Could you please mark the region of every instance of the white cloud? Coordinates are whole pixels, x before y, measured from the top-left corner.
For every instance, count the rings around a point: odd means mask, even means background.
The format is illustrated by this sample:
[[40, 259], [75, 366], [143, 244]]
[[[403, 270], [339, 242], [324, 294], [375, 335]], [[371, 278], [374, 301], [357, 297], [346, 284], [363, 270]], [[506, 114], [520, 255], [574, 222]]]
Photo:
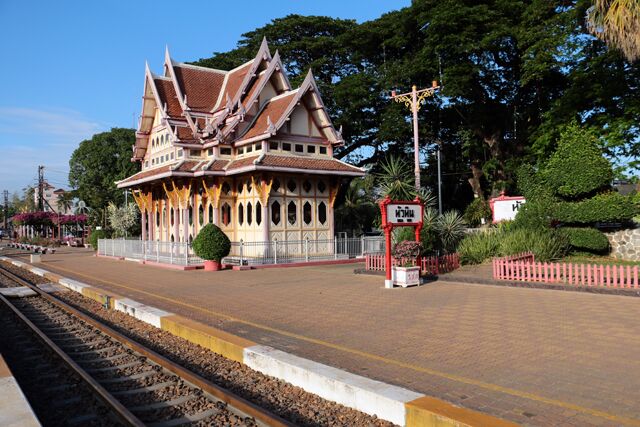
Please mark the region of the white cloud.
[[88, 119], [75, 110], [63, 109], [39, 109], [5, 106], [0, 108], [0, 146], [2, 154], [0, 158], [0, 186], [13, 192], [33, 183], [37, 174], [37, 165], [45, 165], [45, 178], [57, 179], [57, 186], [64, 186], [66, 182], [65, 174], [55, 175], [54, 170], [67, 170], [71, 154], [81, 141], [89, 138], [94, 134], [109, 128], [104, 124]]
[[72, 110], [65, 109], [51, 110], [42, 110], [18, 107], [0, 107], [0, 133], [29, 134], [37, 133], [45, 136], [68, 139], [85, 138], [95, 133], [103, 128], [99, 123], [85, 119], [79, 112]]

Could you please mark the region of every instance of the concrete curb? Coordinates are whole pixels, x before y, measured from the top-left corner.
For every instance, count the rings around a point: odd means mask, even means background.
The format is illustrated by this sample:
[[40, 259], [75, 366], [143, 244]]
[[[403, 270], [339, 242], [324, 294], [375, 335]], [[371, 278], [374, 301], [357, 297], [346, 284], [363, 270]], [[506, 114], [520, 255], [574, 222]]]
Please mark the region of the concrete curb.
[[[357, 375], [268, 347], [193, 320], [110, 293], [82, 282], [58, 276], [58, 283], [68, 288], [111, 308], [128, 314], [140, 320], [213, 351], [227, 358], [240, 362], [261, 373], [283, 380], [326, 399], [403, 426], [445, 426], [458, 427], [467, 426], [508, 427], [516, 424], [471, 410], [403, 388]], [[27, 271], [40, 270], [49, 277], [50, 272], [20, 263]], [[10, 260], [1, 256], [0, 260]]]
[[13, 426], [18, 427], [33, 427], [41, 425], [38, 420], [15, 378], [0, 354], [0, 396], [3, 396], [0, 400], [0, 425], [9, 427]]

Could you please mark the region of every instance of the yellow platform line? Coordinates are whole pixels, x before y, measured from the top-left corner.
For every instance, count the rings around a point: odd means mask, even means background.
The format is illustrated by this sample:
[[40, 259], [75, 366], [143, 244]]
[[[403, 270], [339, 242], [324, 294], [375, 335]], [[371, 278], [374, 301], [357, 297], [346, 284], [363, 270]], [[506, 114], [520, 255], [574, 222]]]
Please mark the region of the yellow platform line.
[[554, 399], [515, 389], [443, 372], [372, 354], [340, 345], [286, 331], [210, 310], [187, 303], [115, 282], [103, 279], [98, 279], [94, 277], [58, 266], [53, 268], [98, 282], [118, 287], [166, 301], [172, 304], [178, 305], [236, 322], [278, 334], [356, 355], [369, 359], [412, 370], [466, 384], [480, 387], [485, 389], [515, 396], [579, 412], [617, 422], [640, 427], [640, 420], [624, 417], [598, 410]]

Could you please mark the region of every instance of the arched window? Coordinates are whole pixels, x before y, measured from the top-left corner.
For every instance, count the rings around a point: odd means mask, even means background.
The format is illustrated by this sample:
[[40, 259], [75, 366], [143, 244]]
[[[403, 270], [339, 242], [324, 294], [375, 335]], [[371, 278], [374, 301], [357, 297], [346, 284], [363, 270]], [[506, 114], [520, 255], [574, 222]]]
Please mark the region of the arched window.
[[261, 224], [262, 218], [262, 207], [260, 201], [256, 202], [256, 224], [259, 225]]
[[241, 225], [243, 224], [244, 220], [244, 205], [241, 203], [239, 203], [238, 206], [238, 224]]
[[162, 217], [162, 221], [163, 227], [165, 227], [166, 229], [167, 223], [167, 211], [166, 207], [163, 207]]
[[209, 223], [213, 223], [213, 218], [214, 214], [213, 205], [210, 203], [209, 202], [208, 211]]
[[159, 227], [160, 225], [160, 214], [158, 210], [156, 210], [156, 216], [155, 214], [156, 222], [156, 226]]
[[311, 224], [312, 220], [312, 207], [310, 203], [309, 202], [305, 202], [303, 206], [303, 220], [306, 225], [307, 225]]
[[251, 180], [247, 180], [246, 183], [246, 188], [247, 194], [251, 194], [252, 189], [252, 185]]
[[193, 207], [191, 206], [189, 206], [188, 211], [188, 215], [189, 225], [192, 225], [193, 223]]
[[287, 187], [289, 191], [293, 193], [294, 192], [296, 191], [297, 186], [294, 180], [292, 179], [290, 179], [287, 183]]
[[253, 207], [251, 202], [248, 202], [247, 205], [247, 224], [250, 225], [252, 224], [253, 211]]
[[243, 189], [243, 183], [241, 182], [240, 181], [237, 185], [237, 193], [240, 194], [242, 193]]
[[323, 181], [319, 181], [317, 185], [318, 190], [320, 193], [324, 193], [326, 189], [326, 186], [324, 182]]
[[305, 180], [302, 185], [303, 188], [306, 193], [308, 193], [310, 192], [312, 188], [312, 184], [307, 180]]
[[228, 226], [231, 222], [231, 206], [227, 203], [225, 202], [222, 206], [222, 223], [226, 226]]
[[327, 207], [325, 203], [326, 202], [321, 202], [318, 206], [318, 219], [319, 223], [324, 224], [326, 223], [327, 217]]
[[281, 185], [279, 180], [277, 178], [273, 180], [272, 187], [272, 191], [274, 192], [278, 192], [278, 189], [279, 191]]
[[199, 209], [199, 222], [198, 222], [200, 226], [202, 226], [204, 222], [204, 208], [202, 204], [200, 204]]
[[170, 210], [170, 222], [173, 227], [174, 221], [174, 210], [172, 207]]
[[290, 201], [287, 207], [287, 216], [289, 224], [293, 225], [296, 223], [297, 219], [297, 207], [295, 202], [294, 201]]
[[221, 192], [228, 196], [229, 192], [230, 194], [231, 188], [228, 182], [224, 182], [222, 186]]
[[271, 209], [271, 218], [272, 222], [274, 225], [278, 225], [280, 223], [281, 219], [281, 207], [279, 202], [275, 200], [272, 204]]

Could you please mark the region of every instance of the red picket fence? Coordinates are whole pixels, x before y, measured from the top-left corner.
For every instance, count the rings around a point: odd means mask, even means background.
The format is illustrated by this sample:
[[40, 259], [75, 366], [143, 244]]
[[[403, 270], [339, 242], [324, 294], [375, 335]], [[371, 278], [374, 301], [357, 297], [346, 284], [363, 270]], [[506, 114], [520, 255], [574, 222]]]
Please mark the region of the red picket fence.
[[[457, 253], [453, 253], [445, 255], [425, 257], [421, 258], [421, 273], [438, 274], [450, 272], [460, 267], [459, 257]], [[365, 256], [366, 270], [377, 271], [385, 271], [385, 254], [381, 253], [374, 254], [366, 254]], [[392, 258], [392, 266], [400, 266], [406, 264], [401, 260]], [[415, 266], [416, 264], [415, 260], [412, 260], [411, 265]]]
[[634, 266], [564, 263], [556, 262], [536, 262], [532, 254], [522, 254], [515, 256], [493, 259], [493, 278], [499, 280], [553, 283], [560, 283], [577, 286], [596, 286], [620, 288], [638, 288], [638, 266]]

